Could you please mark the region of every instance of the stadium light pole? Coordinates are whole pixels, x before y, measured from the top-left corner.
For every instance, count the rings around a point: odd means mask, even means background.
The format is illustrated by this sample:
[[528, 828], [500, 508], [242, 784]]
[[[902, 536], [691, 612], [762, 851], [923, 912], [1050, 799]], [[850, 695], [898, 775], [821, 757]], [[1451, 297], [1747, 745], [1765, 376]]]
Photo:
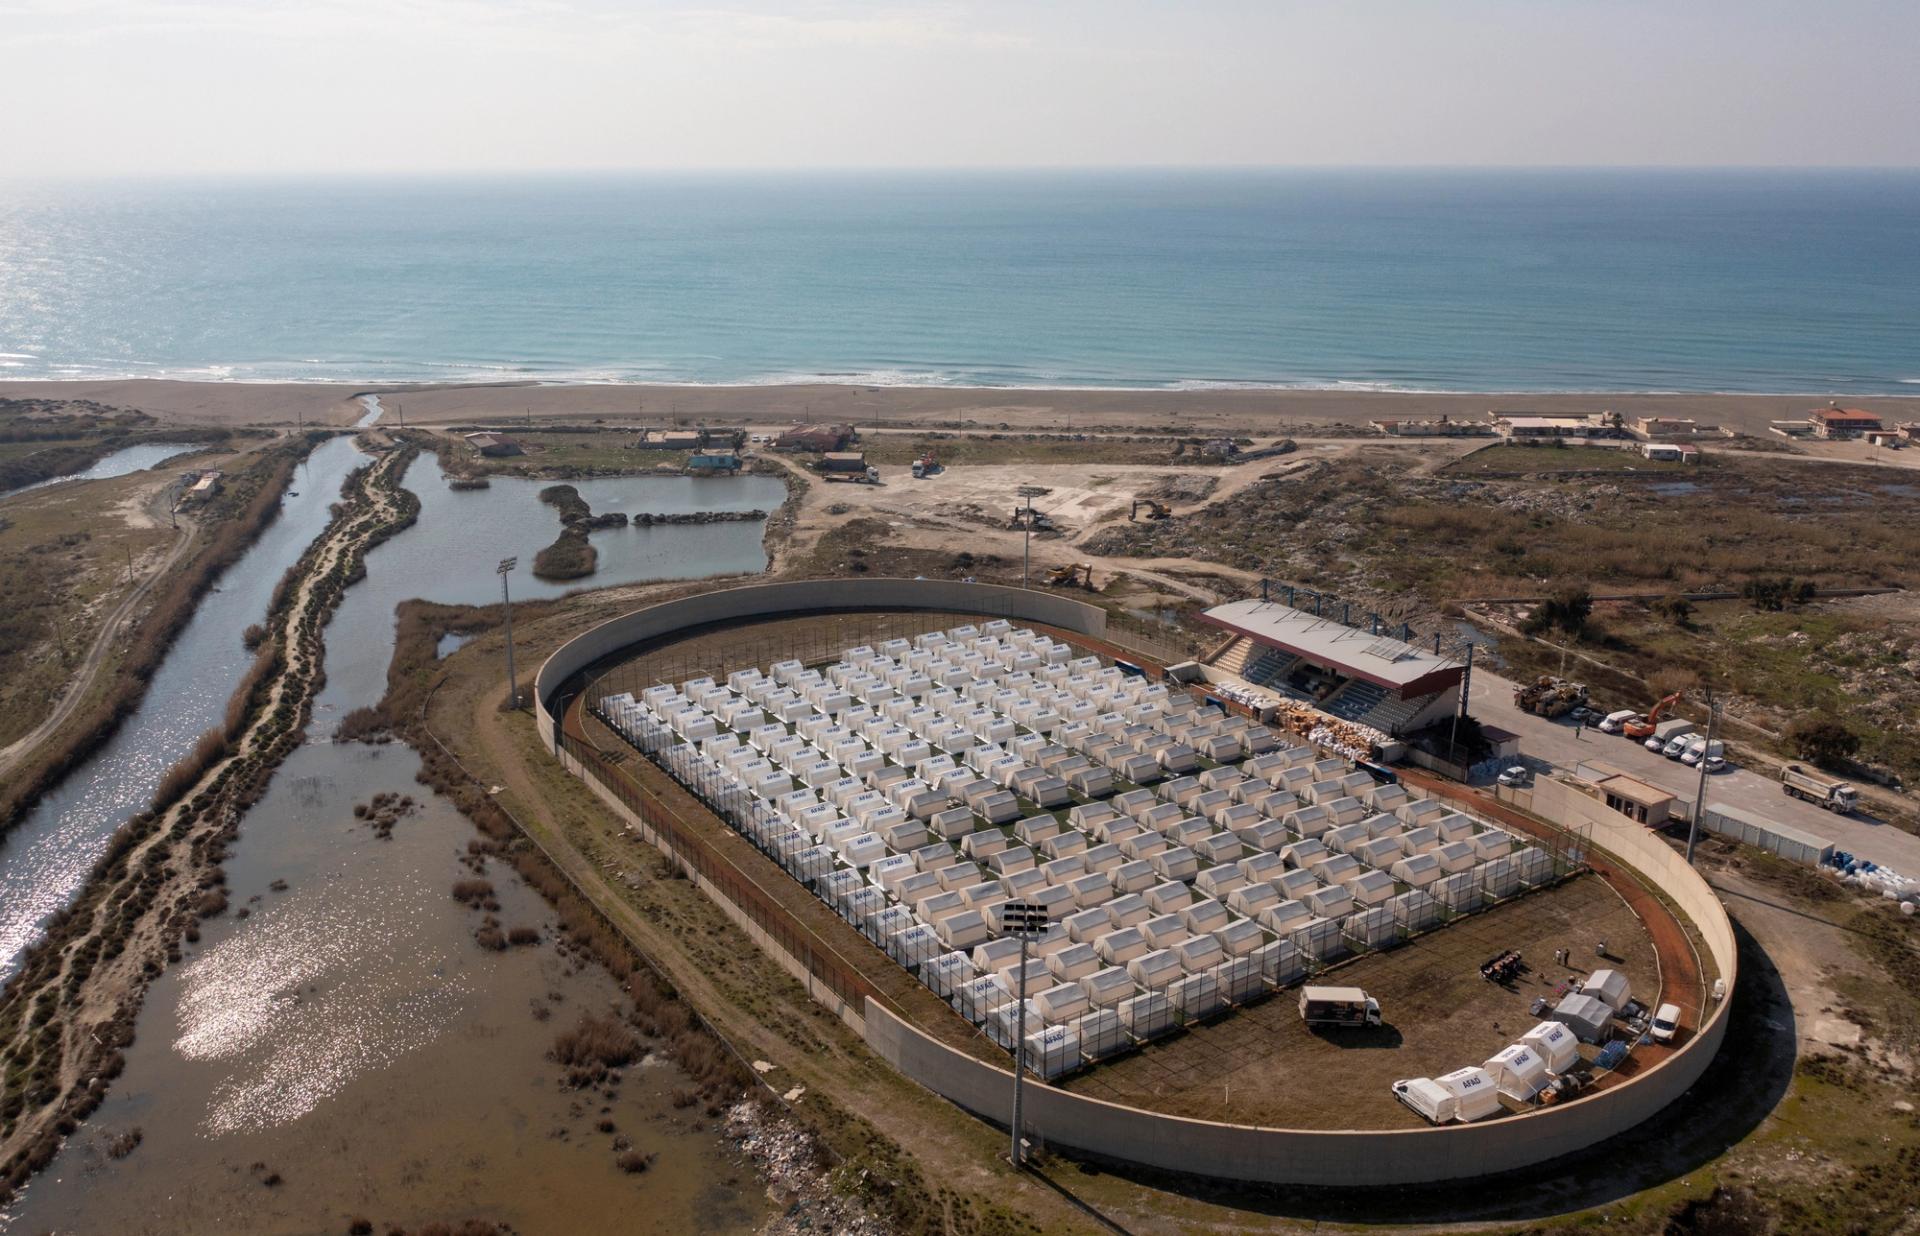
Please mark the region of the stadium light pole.
[[1026, 1014], [1028, 950], [1031, 939], [1044, 932], [1049, 924], [1048, 911], [1043, 905], [1030, 902], [1012, 902], [1002, 908], [1002, 921], [1007, 932], [1020, 940], [1019, 970], [1016, 1021], [1015, 1064], [1011, 1119], [1011, 1163], [1017, 1170], [1025, 1165], [1022, 1128], [1023, 1089], [1026, 1049], [1025, 1032]]
[[510, 709], [518, 709], [518, 694], [514, 665], [511, 623], [511, 611], [508, 576], [517, 565], [517, 556], [501, 559], [496, 569], [502, 584], [504, 614], [508, 692], [508, 705]]
[[1690, 815], [1688, 835], [1684, 859], [1690, 867], [1693, 863], [1701, 818], [1705, 808], [1704, 797], [1707, 772], [1707, 763], [1717, 726], [1718, 707], [1710, 685], [1705, 688], [1709, 710], [1709, 715], [1705, 741], [1698, 764], [1696, 796]]

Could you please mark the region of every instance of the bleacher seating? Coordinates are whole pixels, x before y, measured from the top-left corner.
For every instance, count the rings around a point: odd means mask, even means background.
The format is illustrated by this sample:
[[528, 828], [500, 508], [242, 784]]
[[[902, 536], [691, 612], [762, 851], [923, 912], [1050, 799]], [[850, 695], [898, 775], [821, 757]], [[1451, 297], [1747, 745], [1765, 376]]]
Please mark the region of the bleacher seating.
[[1256, 655], [1248, 659], [1239, 675], [1255, 685], [1264, 686], [1279, 680], [1291, 669], [1298, 659], [1280, 649], [1269, 646], [1264, 648]]
[[1321, 705], [1322, 710], [1334, 716], [1350, 721], [1358, 722], [1385, 701], [1387, 691], [1375, 684], [1361, 680], [1353, 680], [1343, 689]]
[[1389, 734], [1395, 733], [1434, 701], [1437, 692], [1408, 699], [1398, 697], [1388, 697], [1361, 718], [1360, 722]]

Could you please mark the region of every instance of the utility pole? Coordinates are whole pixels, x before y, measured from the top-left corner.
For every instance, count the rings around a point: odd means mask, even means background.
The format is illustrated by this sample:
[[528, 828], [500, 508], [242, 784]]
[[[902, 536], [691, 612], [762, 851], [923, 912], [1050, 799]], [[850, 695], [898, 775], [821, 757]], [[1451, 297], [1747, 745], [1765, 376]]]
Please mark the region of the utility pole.
[[508, 706], [512, 709], [518, 709], [518, 694], [514, 668], [511, 622], [511, 609], [508, 582], [508, 575], [517, 565], [517, 557], [509, 557], [501, 560], [495, 571], [501, 577], [505, 618], [505, 630], [508, 691]]
[[1710, 685], [1706, 689], [1709, 711], [1709, 716], [1705, 742], [1698, 765], [1696, 797], [1691, 811], [1685, 857], [1689, 867], [1693, 863], [1698, 834], [1705, 807], [1704, 798], [1708, 759], [1717, 727], [1718, 708]]
[[1016, 493], [1026, 499], [1025, 511], [1026, 515], [1023, 521], [1023, 587], [1030, 587], [1030, 545], [1033, 522], [1032, 498], [1051, 491], [1042, 487], [1030, 486], [1020, 486]]
[[1026, 1015], [1028, 950], [1031, 939], [1045, 932], [1049, 924], [1048, 910], [1040, 904], [1028, 902], [1011, 902], [1002, 908], [1002, 921], [1007, 933], [1017, 937], [1021, 943], [1018, 978], [1014, 1083], [1011, 1118], [1011, 1163], [1018, 1170], [1025, 1163], [1022, 1131], [1022, 1111], [1026, 1048]]
[[1457, 747], [1457, 733], [1460, 720], [1467, 713], [1469, 706], [1470, 688], [1474, 654], [1476, 646], [1470, 639], [1467, 644], [1467, 655], [1460, 687], [1459, 700], [1450, 730], [1449, 747], [1449, 759], [1458, 762]]

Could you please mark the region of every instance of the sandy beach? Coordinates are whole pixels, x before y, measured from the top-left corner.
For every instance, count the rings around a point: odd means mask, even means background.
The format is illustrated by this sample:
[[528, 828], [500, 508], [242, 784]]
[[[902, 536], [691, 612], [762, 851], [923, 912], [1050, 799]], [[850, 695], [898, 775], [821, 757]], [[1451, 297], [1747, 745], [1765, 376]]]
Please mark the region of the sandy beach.
[[[702, 422], [775, 426], [802, 420], [825, 420], [881, 428], [906, 426], [1023, 431], [1161, 431], [1171, 424], [1197, 432], [1289, 433], [1317, 425], [1360, 425], [1379, 417], [1481, 419], [1492, 409], [1575, 415], [1604, 410], [1691, 418], [1760, 433], [1771, 419], [1801, 418], [1828, 397], [1804, 395], [1591, 393], [1587, 394], [1442, 394], [1269, 389], [1141, 390], [872, 387], [828, 384], [727, 386], [474, 384], [433, 386], [201, 382], [142, 380], [0, 383], [0, 398], [91, 400], [145, 412], [169, 423], [353, 423], [364, 411], [356, 397], [370, 392], [409, 423], [440, 424], [522, 418], [655, 424]], [[1920, 398], [1841, 397], [1844, 404], [1881, 412], [1895, 421], [1920, 419]]]

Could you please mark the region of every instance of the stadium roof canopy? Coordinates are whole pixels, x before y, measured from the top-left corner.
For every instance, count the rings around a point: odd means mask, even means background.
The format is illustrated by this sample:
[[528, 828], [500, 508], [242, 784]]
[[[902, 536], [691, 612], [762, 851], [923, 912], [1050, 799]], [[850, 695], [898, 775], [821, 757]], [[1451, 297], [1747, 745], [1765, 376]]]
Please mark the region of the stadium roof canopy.
[[1411, 698], [1457, 686], [1463, 669], [1459, 662], [1389, 636], [1344, 625], [1337, 620], [1269, 601], [1250, 599], [1219, 605], [1204, 612], [1203, 617], [1210, 623], [1290, 653], [1345, 676], [1366, 681]]

